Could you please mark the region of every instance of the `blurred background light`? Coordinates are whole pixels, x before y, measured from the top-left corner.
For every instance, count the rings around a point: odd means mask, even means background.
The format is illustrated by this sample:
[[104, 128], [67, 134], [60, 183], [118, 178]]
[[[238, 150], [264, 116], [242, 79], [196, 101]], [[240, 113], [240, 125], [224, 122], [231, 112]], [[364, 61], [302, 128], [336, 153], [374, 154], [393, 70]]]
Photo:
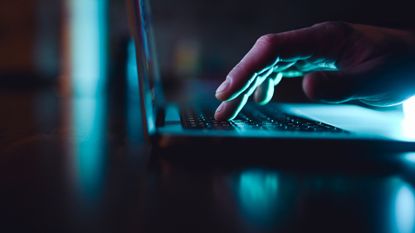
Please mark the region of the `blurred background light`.
[[106, 156], [106, 146], [103, 141], [107, 141], [106, 136], [107, 114], [107, 90], [105, 86], [107, 81], [107, 61], [108, 57], [107, 48], [107, 34], [108, 4], [107, 0], [66, 0], [66, 10], [69, 16], [66, 22], [68, 46], [67, 50], [70, 70], [67, 77], [69, 79], [66, 85], [70, 85], [69, 89], [72, 96], [69, 108], [71, 118], [69, 123], [72, 130], [73, 146], [72, 144], [73, 182], [77, 187], [79, 198], [86, 201], [90, 205], [99, 201], [102, 194], [102, 187], [104, 171], [104, 164]]
[[126, 72], [127, 78], [127, 89], [126, 93], [127, 109], [126, 107], [127, 115], [127, 133], [129, 140], [133, 143], [137, 144], [141, 142], [142, 144], [142, 131], [143, 133], [141, 115], [139, 105], [140, 107], [140, 102], [139, 87], [137, 66], [136, 55], [134, 41], [132, 40], [128, 43], [127, 58]]
[[82, 98], [73, 100], [73, 109], [72, 122], [74, 131], [73, 152], [73, 160], [75, 172], [75, 183], [78, 187], [80, 198], [90, 201], [99, 199], [103, 180], [103, 175], [105, 152], [106, 148], [104, 144], [106, 130], [104, 126], [106, 121], [105, 115], [105, 106], [102, 99]]
[[394, 207], [392, 219], [393, 227], [393, 232], [400, 233], [413, 233], [415, 224], [415, 199], [414, 192], [411, 186], [407, 183], [403, 183], [398, 186], [394, 202]]
[[108, 5], [107, 0], [69, 0], [68, 5], [69, 16], [70, 52], [71, 76], [73, 92], [75, 95], [92, 96], [103, 93], [104, 85], [106, 81], [107, 71], [106, 69], [107, 65], [107, 35], [107, 9]]
[[239, 178], [239, 187], [238, 192], [241, 206], [244, 211], [244, 213], [251, 217], [258, 218], [265, 220], [270, 213], [275, 207], [275, 205], [277, 198], [279, 184], [279, 180], [277, 174], [272, 172], [268, 172], [259, 170], [255, 170], [251, 171], [247, 171], [242, 173]]
[[407, 100], [403, 103], [403, 114], [404, 114], [402, 122], [402, 128], [404, 135], [410, 139], [414, 139], [415, 137], [415, 95]]
[[403, 103], [403, 110], [405, 118], [412, 119], [415, 123], [415, 96], [414, 96], [410, 98]]
[[139, 86], [138, 79], [138, 75], [137, 64], [135, 46], [133, 39], [128, 43], [127, 56], [127, 63], [126, 67], [127, 81], [127, 90], [126, 94], [129, 96], [133, 97], [139, 94], [138, 91]]
[[404, 162], [408, 162], [412, 164], [415, 164], [415, 152], [407, 152], [409, 153], [404, 153], [403, 156]]

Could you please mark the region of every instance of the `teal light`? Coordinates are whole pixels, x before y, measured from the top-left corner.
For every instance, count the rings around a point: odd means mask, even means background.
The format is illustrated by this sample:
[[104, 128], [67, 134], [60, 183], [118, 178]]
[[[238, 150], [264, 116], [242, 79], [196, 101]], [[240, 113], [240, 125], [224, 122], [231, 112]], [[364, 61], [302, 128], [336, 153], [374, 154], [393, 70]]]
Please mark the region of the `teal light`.
[[138, 75], [136, 59], [136, 52], [135, 48], [134, 41], [130, 41], [129, 46], [128, 44], [126, 73], [127, 75], [127, 90], [126, 94], [127, 106], [126, 112], [127, 110], [127, 131], [128, 139], [132, 144], [137, 145], [143, 143], [142, 132], [143, 132], [142, 125], [141, 113], [140, 108], [140, 101]]
[[[282, 77], [287, 78], [295, 78], [302, 77], [304, 74], [316, 71], [337, 71], [338, 69], [334, 61], [323, 59], [313, 59], [309, 56], [305, 57], [297, 57], [283, 60], [278, 57], [275, 59], [273, 63], [263, 68], [252, 75], [243, 86], [228, 98], [227, 101], [231, 101], [238, 97], [241, 98], [238, 106], [235, 110], [232, 116], [229, 117], [229, 120], [233, 120], [239, 113], [246, 104], [249, 98], [262, 83], [267, 82], [275, 86], [279, 83]], [[263, 105], [269, 102], [274, 93], [273, 87], [266, 90], [266, 95], [264, 101], [260, 102], [259, 104]]]
[[89, 201], [97, 200], [101, 193], [103, 179], [104, 161], [106, 152], [105, 148], [106, 104], [105, 86], [107, 74], [107, 30], [107, 18], [108, 4], [107, 0], [67, 0], [67, 4], [69, 16], [68, 21], [70, 46], [71, 80], [71, 86], [73, 95], [71, 106], [72, 117], [70, 126], [73, 130], [73, 145], [70, 146], [73, 150], [74, 182], [79, 189], [79, 193], [80, 197], [85, 198]]
[[403, 103], [403, 112], [404, 116], [402, 122], [402, 129], [403, 133], [407, 138], [411, 139], [415, 139], [415, 96], [410, 98]]
[[413, 233], [415, 229], [415, 199], [413, 189], [406, 183], [401, 185], [397, 192], [395, 203], [394, 216], [394, 222], [393, 226], [394, 230], [393, 232], [400, 233]]
[[134, 96], [138, 95], [138, 84], [139, 86], [138, 79], [138, 74], [136, 56], [134, 41], [130, 41], [128, 45], [127, 58], [126, 75], [127, 73], [127, 84], [128, 94]]
[[70, 35], [70, 42], [71, 62], [72, 82], [73, 90], [76, 95], [89, 96], [93, 96], [98, 94], [102, 94], [106, 76], [107, 56], [106, 46], [107, 42], [106, 40], [107, 10], [108, 5], [107, 0], [69, 0], [69, 9], [70, 15], [69, 19]]
[[284, 78], [292, 78], [301, 77], [305, 74], [303, 72], [297, 71], [284, 71], [283, 74]]
[[275, 207], [275, 204], [277, 199], [279, 182], [277, 174], [271, 172], [267, 172], [259, 170], [253, 171], [248, 171], [241, 174], [239, 178], [238, 192], [241, 206], [245, 213], [250, 216], [255, 217], [266, 218]]
[[105, 146], [104, 142], [105, 138], [105, 104], [103, 100], [90, 98], [78, 98], [73, 101], [73, 116], [74, 138], [73, 153], [75, 170], [76, 182], [80, 191], [81, 196], [90, 200], [95, 199], [99, 196], [101, 190], [103, 178], [103, 173], [105, 150]]
[[403, 156], [403, 158], [404, 162], [407, 162], [415, 165], [415, 152], [407, 152], [409, 153], [405, 153]]
[[405, 117], [406, 118], [412, 118], [415, 123], [415, 96], [412, 97], [406, 100], [403, 104], [403, 109]]

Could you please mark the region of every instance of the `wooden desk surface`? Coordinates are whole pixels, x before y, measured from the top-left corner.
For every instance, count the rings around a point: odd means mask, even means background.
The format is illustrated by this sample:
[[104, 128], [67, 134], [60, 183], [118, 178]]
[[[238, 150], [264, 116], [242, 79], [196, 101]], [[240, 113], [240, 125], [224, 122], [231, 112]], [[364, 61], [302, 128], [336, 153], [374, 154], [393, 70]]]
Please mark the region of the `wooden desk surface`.
[[244, 168], [200, 168], [196, 166], [179, 166], [168, 161], [151, 158], [141, 133], [141, 124], [137, 100], [129, 97], [75, 98], [63, 97], [53, 90], [21, 92], [2, 91], [0, 95], [0, 232], [217, 232], [386, 232], [414, 232], [415, 228], [415, 159], [411, 161], [411, 156], [402, 157], [402, 163], [358, 170], [352, 166], [340, 169], [302, 169], [286, 167], [264, 168], [247, 164]]

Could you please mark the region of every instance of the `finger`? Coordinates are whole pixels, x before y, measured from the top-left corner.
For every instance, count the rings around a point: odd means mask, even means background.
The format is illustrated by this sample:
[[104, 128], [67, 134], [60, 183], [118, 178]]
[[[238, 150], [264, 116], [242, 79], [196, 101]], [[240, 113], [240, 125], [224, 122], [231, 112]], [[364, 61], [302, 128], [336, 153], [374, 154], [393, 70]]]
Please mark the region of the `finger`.
[[[225, 100], [222, 101], [229, 101], [234, 99], [238, 97], [240, 94], [244, 93], [248, 93], [249, 97], [259, 85], [261, 85], [264, 80], [276, 70], [281, 70], [289, 66], [285, 65], [281, 66], [273, 66], [277, 64], [278, 60], [277, 58], [276, 61], [271, 65], [259, 71], [254, 73], [241, 88], [230, 96]], [[226, 90], [229, 86], [233, 86], [232, 85], [233, 80], [232, 77], [228, 76], [224, 83], [222, 83], [219, 87], [216, 92], [216, 96], [222, 92], [222, 90]], [[288, 64], [294, 64], [292, 62]]]
[[300, 71], [293, 69], [289, 69], [291, 70], [287, 70], [280, 73], [284, 76], [282, 77], [289, 78], [295, 78], [304, 76], [304, 73], [301, 71]]
[[239, 95], [237, 98], [233, 98], [228, 101], [224, 101], [218, 108], [215, 114], [215, 118], [218, 120], [231, 120], [235, 118], [239, 112], [240, 112], [247, 102], [249, 98], [254, 92], [258, 86], [259, 86], [271, 76], [273, 71], [272, 67], [269, 68], [260, 73], [255, 74], [254, 78], [246, 86], [243, 90], [243, 94]]
[[226, 102], [222, 102], [217, 109], [214, 116], [216, 120], [221, 121], [230, 120], [234, 119], [246, 104], [248, 100], [249, 96], [247, 95], [241, 95], [241, 96], [231, 101]]
[[311, 58], [299, 61], [294, 65], [295, 69], [304, 73], [308, 73], [316, 71], [337, 71], [338, 69], [334, 60], [329, 59], [325, 58]]
[[274, 94], [275, 86], [281, 81], [282, 77], [282, 73], [279, 73], [274, 75], [274, 77], [270, 77], [259, 86], [256, 90], [254, 94], [254, 99], [258, 104], [263, 105], [267, 104], [272, 98]]
[[273, 81], [272, 79], [268, 79], [265, 81], [255, 90], [254, 97], [255, 102], [260, 105], [265, 105], [272, 99], [274, 92], [274, 88]]
[[281, 81], [283, 77], [283, 73], [278, 73], [272, 78], [273, 84], [274, 86], [278, 85]]
[[219, 88], [215, 96], [220, 100], [228, 100], [236, 97], [241, 94], [248, 83], [252, 82], [252, 78], [256, 71], [261, 70], [261, 68], [272, 63], [277, 57], [291, 61], [298, 59], [303, 59], [312, 56], [319, 56], [331, 58], [336, 61], [339, 51], [347, 37], [345, 36], [350, 32], [351, 27], [344, 23], [324, 23], [310, 27], [293, 31], [276, 34], [272, 34], [261, 37], [239, 63], [231, 71], [227, 76], [225, 88]]

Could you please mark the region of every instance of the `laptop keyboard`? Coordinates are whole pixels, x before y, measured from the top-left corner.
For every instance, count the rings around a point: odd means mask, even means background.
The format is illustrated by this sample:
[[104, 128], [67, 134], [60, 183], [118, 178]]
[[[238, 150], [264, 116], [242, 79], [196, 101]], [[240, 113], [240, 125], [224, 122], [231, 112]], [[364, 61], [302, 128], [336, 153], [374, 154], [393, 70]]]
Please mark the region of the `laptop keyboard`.
[[314, 132], [323, 132], [346, 133], [348, 132], [341, 129], [325, 123], [303, 118], [286, 113], [277, 108], [255, 107], [250, 106], [245, 108], [233, 121], [216, 121], [214, 118], [214, 110], [205, 108], [203, 109], [195, 108], [183, 110], [181, 112], [181, 117], [182, 125], [187, 129], [209, 129], [224, 130], [247, 129], [275, 130], [282, 131]]

